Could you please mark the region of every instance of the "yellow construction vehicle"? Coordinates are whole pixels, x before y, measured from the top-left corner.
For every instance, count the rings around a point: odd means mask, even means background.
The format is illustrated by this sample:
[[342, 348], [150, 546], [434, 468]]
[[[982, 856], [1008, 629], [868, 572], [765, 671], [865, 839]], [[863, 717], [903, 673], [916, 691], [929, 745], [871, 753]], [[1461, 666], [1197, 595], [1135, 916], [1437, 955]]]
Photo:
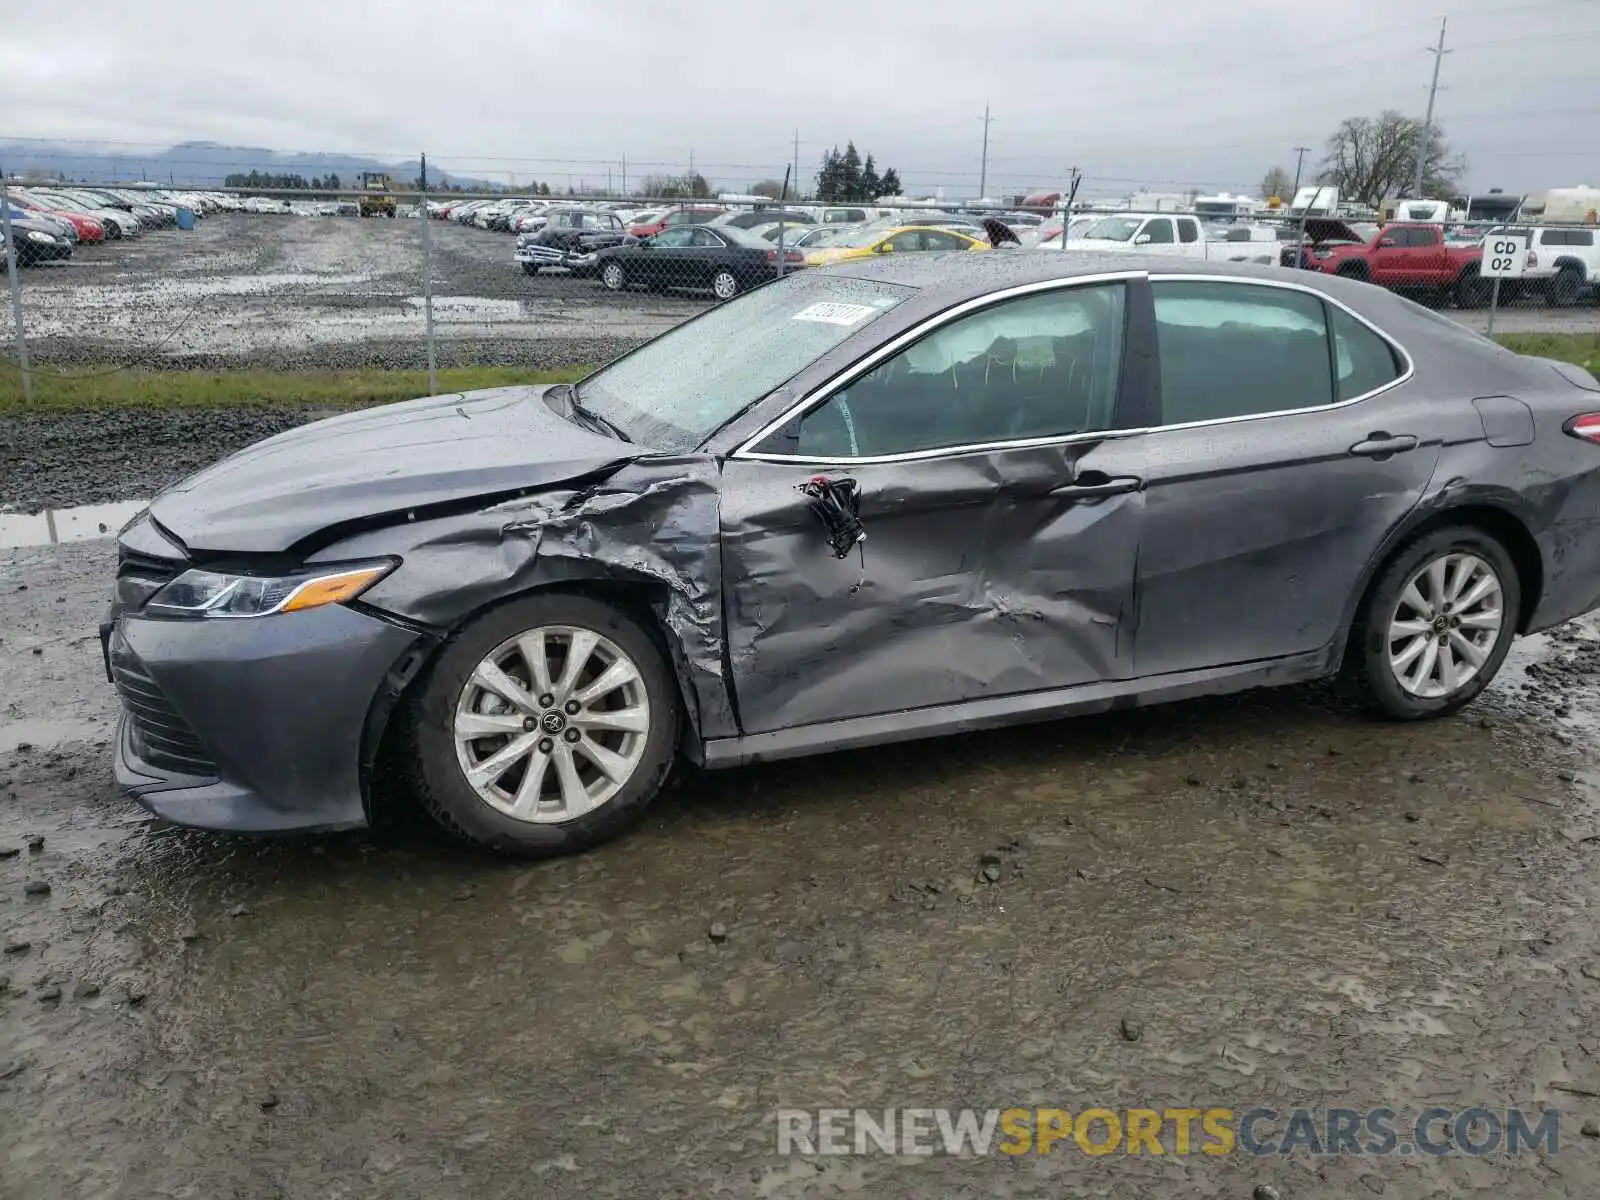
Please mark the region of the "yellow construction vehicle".
[[393, 219], [396, 215], [396, 202], [391, 190], [391, 179], [386, 173], [361, 172], [362, 193], [359, 199], [359, 212], [362, 217], [386, 216]]

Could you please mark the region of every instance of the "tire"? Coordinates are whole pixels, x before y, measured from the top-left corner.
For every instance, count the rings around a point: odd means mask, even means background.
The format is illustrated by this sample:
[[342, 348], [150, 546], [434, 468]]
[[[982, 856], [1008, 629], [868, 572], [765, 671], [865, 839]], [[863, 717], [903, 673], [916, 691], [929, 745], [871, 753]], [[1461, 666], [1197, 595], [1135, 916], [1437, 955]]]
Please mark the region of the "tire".
[[1582, 268], [1571, 264], [1563, 266], [1548, 283], [1546, 295], [1547, 304], [1553, 307], [1569, 307], [1576, 304], [1580, 296], [1584, 281]]
[[539, 274], [540, 266], [536, 263], [529, 262], [521, 264], [525, 274], [531, 277], [535, 277]]
[[1492, 285], [1489, 281], [1483, 279], [1476, 266], [1468, 266], [1459, 276], [1452, 290], [1453, 298], [1459, 308], [1480, 308], [1488, 304]]
[[[1370, 588], [1350, 634], [1341, 675], [1343, 689], [1388, 719], [1413, 720], [1445, 716], [1467, 705], [1493, 680], [1513, 642], [1521, 608], [1520, 581], [1508, 551], [1494, 536], [1475, 526], [1460, 525], [1441, 528], [1419, 536], [1396, 551]], [[1443, 564], [1448, 596], [1450, 585], [1459, 584], [1450, 613], [1437, 604], [1433, 620], [1415, 606], [1416, 598], [1432, 603], [1436, 565]], [[1435, 629], [1445, 633], [1449, 659], [1471, 675], [1450, 687]], [[1498, 591], [1498, 605], [1494, 605], [1495, 590], [1463, 607], [1460, 602], [1474, 593], [1486, 577]], [[1482, 659], [1474, 665], [1460, 647], [1463, 639], [1473, 645]], [[1484, 622], [1497, 610], [1499, 623], [1491, 631]]]
[[626, 289], [628, 282], [627, 272], [621, 263], [614, 260], [603, 264], [600, 270], [600, 276], [603, 286], [612, 292], [620, 292]]
[[[577, 595], [546, 593], [518, 599], [485, 612], [451, 640], [430, 669], [407, 715], [409, 766], [421, 805], [447, 830], [481, 847], [514, 857], [532, 859], [582, 852], [611, 838], [636, 822], [663, 786], [675, 759], [680, 719], [677, 685], [655, 640], [635, 620], [609, 605]], [[521, 646], [540, 631], [550, 691], [540, 695], [539, 680]], [[484, 663], [494, 663], [503, 674], [496, 677], [520, 699], [510, 702], [480, 683]], [[563, 688], [567, 654], [577, 639], [589, 645], [572, 686]], [[510, 751], [494, 774], [474, 785], [466, 772]], [[580, 695], [602, 677], [622, 680], [580, 702], [562, 695]], [[512, 728], [474, 738], [472, 731], [501, 724]], [[524, 787], [536, 766], [543, 767], [531, 790]]]
[[711, 282], [711, 287], [713, 294], [720, 302], [733, 298], [739, 291], [739, 282], [734, 273], [725, 267], [714, 272]]
[[1364, 263], [1346, 263], [1340, 265], [1336, 273], [1340, 277], [1366, 282], [1370, 281], [1370, 272]]

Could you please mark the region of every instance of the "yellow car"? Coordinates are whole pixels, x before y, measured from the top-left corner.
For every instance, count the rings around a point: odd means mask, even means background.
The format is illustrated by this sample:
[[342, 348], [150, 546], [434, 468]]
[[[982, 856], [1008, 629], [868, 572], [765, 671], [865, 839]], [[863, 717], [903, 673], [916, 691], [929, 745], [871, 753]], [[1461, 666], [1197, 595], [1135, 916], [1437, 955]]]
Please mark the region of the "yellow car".
[[869, 258], [877, 254], [940, 250], [984, 251], [990, 248], [987, 242], [950, 229], [931, 226], [898, 226], [866, 228], [843, 236], [822, 249], [807, 253], [807, 266], [822, 266], [842, 262]]

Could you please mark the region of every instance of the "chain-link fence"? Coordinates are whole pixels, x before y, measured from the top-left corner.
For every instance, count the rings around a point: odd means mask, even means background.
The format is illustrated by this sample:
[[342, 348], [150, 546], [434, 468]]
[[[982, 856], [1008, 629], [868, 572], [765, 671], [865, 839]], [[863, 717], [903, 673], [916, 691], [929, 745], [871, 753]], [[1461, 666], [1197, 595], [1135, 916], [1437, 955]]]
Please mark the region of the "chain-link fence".
[[1189, 260], [1258, 263], [1349, 276], [1404, 291], [1475, 328], [1502, 333], [1593, 332], [1600, 289], [1600, 233], [1591, 222], [1507, 225], [1381, 221], [1263, 211], [1242, 203], [1232, 212], [1138, 210], [1108, 202], [967, 207], [929, 202], [826, 203], [749, 196], [621, 198], [403, 190], [378, 176], [358, 188], [192, 190], [98, 183], [10, 183], [5, 192], [10, 310], [1, 352], [14, 359], [0, 383], [33, 397], [116, 372], [397, 373], [416, 392], [440, 387], [440, 373], [461, 369], [572, 370], [603, 362], [710, 305], [793, 271], [886, 254], [990, 251], [997, 219], [1022, 252], [1134, 251]]

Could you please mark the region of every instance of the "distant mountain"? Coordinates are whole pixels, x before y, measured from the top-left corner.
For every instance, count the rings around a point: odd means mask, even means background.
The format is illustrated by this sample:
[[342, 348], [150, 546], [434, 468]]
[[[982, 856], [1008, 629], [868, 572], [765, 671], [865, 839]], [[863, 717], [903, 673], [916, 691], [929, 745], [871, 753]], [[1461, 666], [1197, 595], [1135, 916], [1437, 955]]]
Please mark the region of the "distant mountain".
[[[409, 185], [421, 172], [418, 158], [396, 163], [342, 153], [272, 151], [266, 148], [233, 146], [203, 141], [185, 142], [163, 150], [130, 152], [111, 144], [0, 139], [0, 171], [10, 175], [38, 172], [52, 177], [59, 173], [76, 182], [104, 183], [144, 181], [177, 186], [221, 187], [226, 176], [254, 171], [277, 174], [297, 173], [309, 179], [336, 172], [346, 186], [354, 186], [361, 171], [382, 171]], [[467, 190], [492, 190], [505, 186], [491, 181], [451, 174], [430, 160], [429, 187], [457, 185]]]

